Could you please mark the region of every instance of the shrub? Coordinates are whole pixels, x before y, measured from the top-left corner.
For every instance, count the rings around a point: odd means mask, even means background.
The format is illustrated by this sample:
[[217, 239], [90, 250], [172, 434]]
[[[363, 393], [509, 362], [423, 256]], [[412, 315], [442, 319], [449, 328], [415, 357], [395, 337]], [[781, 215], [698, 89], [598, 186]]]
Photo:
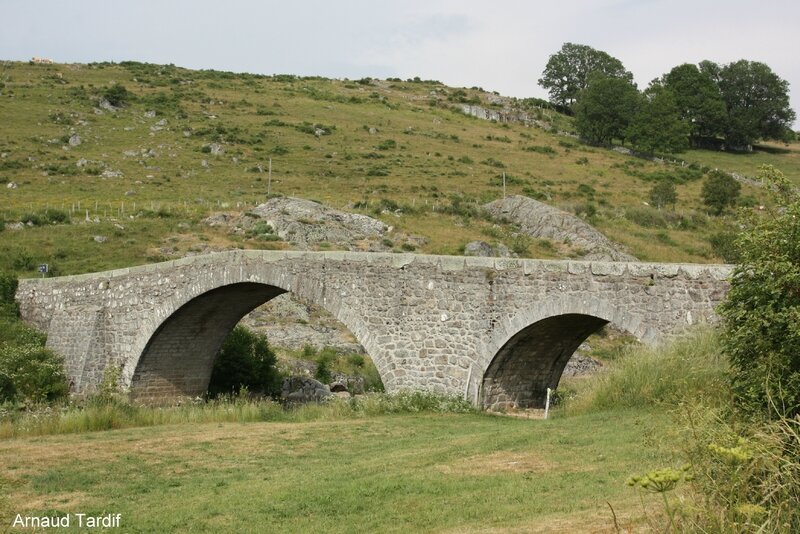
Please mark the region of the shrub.
[[533, 145], [531, 146], [527, 146], [523, 147], [523, 150], [530, 152], [545, 154], [551, 156], [557, 155], [556, 150], [549, 146], [543, 145], [542, 146], [538, 145]]
[[715, 254], [723, 258], [723, 260], [729, 263], [737, 263], [740, 259], [740, 255], [736, 246], [737, 235], [734, 231], [717, 232], [709, 237], [709, 242]]
[[123, 85], [115, 84], [104, 90], [102, 95], [110, 104], [116, 107], [120, 107], [123, 106], [133, 99], [133, 94], [128, 91]]
[[69, 390], [64, 370], [63, 358], [40, 345], [34, 344], [15, 345], [3, 344], [0, 348], [0, 402], [10, 401], [40, 403], [45, 401], [50, 402], [65, 397]]
[[731, 288], [719, 311], [724, 320], [723, 347], [730, 358], [733, 369], [732, 384], [737, 406], [745, 412], [785, 415], [792, 418], [800, 412], [800, 197], [780, 172], [769, 166], [764, 166], [760, 176], [773, 187], [777, 207], [767, 214], [750, 214], [736, 244], [741, 258], [731, 277]]
[[719, 215], [729, 206], [735, 206], [740, 194], [741, 186], [734, 178], [723, 172], [715, 170], [709, 173], [703, 185], [701, 195], [704, 204], [711, 208], [715, 215]]
[[246, 387], [249, 391], [270, 396], [279, 394], [281, 385], [281, 378], [275, 366], [276, 358], [268, 344], [266, 336], [251, 331], [244, 326], [238, 325], [227, 337], [217, 355], [214, 365], [208, 391], [210, 396], [238, 393], [242, 387]]
[[669, 204], [670, 204], [674, 207], [677, 200], [677, 194], [675, 186], [671, 181], [665, 180], [661, 180], [650, 190], [649, 195], [650, 204], [660, 209]]
[[393, 149], [397, 147], [397, 144], [395, 140], [391, 139], [386, 139], [375, 147], [379, 150], [388, 150]]

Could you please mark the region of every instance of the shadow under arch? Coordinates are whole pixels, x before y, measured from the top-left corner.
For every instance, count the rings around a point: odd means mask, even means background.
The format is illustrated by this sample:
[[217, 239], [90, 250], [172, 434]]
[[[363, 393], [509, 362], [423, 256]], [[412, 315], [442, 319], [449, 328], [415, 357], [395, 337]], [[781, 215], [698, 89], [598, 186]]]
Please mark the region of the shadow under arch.
[[131, 398], [138, 402], [155, 402], [180, 397], [194, 397], [202, 395], [206, 392], [211, 375], [215, 356], [227, 336], [244, 316], [256, 307], [287, 291], [267, 284], [245, 282], [223, 286], [203, 293], [186, 302], [166, 318], [151, 335], [138, 360], [131, 381]]
[[545, 406], [547, 388], [555, 389], [570, 358], [580, 345], [592, 334], [610, 322], [643, 342], [653, 343], [659, 335], [651, 329], [643, 327], [641, 319], [603, 301], [571, 299], [567, 298], [543, 303], [515, 317], [500, 328], [494, 340], [495, 348], [488, 351], [486, 357], [491, 357], [485, 368], [479, 388], [478, 404], [485, 409], [502, 410], [513, 408], [541, 408]]

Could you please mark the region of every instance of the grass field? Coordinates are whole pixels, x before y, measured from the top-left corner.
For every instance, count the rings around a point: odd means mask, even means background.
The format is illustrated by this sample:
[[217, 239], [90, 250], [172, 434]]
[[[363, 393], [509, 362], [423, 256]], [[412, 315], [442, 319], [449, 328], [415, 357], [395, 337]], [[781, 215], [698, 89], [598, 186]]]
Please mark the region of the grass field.
[[638, 529], [646, 524], [639, 498], [625, 483], [627, 476], [669, 461], [668, 451], [658, 446], [669, 422], [664, 412], [642, 409], [617, 411], [541, 421], [476, 414], [428, 414], [381, 416], [337, 421], [294, 423], [216, 423], [173, 425], [57, 436], [23, 438], [0, 441], [6, 502], [2, 524], [7, 525], [16, 515], [121, 513], [123, 530], [129, 532], [496, 532], [613, 532], [612, 504], [622, 527]]
[[[264, 247], [292, 247], [289, 243], [264, 242], [211, 229], [200, 220], [216, 211], [243, 211], [266, 200], [269, 160], [273, 168], [270, 193], [297, 196], [376, 216], [398, 230], [426, 238], [418, 252], [457, 254], [466, 242], [479, 239], [512, 245], [514, 228], [449, 210], [455, 204], [474, 206], [503, 196], [502, 173], [507, 174], [507, 194], [524, 194], [587, 216], [589, 221], [644, 260], [707, 262], [720, 261], [708, 242], [709, 236], [732, 226], [731, 217], [707, 217], [699, 196], [702, 172], [633, 158], [609, 150], [588, 146], [551, 130], [571, 130], [571, 119], [550, 111], [532, 110], [550, 129], [481, 120], [464, 115], [459, 106], [464, 100], [492, 108], [495, 96], [483, 90], [450, 88], [433, 81], [344, 80], [239, 74], [143, 64], [40, 65], [6, 62], [0, 68], [0, 217], [10, 223], [59, 211], [68, 213], [71, 222], [0, 232], [0, 268], [31, 277], [38, 263], [48, 262], [61, 275], [177, 258], [193, 251]], [[738, 155], [693, 151], [685, 159], [751, 175], [760, 163], [772, 163], [798, 181], [797, 150], [774, 149], [769, 153]], [[676, 180], [678, 197], [675, 213], [665, 215], [643, 205], [655, 180], [666, 177]], [[571, 254], [562, 245], [534, 241], [519, 249], [522, 256], [555, 257]], [[109, 110], [100, 100], [116, 82], [130, 91], [123, 106]], [[742, 193], [759, 201], [764, 192], [747, 186]]]

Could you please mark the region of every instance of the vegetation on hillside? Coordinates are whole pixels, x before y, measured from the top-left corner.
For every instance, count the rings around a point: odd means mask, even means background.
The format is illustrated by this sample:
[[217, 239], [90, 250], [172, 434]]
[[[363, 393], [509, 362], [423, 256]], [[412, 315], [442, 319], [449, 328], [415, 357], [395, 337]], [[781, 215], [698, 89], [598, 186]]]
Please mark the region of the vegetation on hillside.
[[[228, 248], [289, 248], [291, 243], [233, 234], [201, 222], [214, 211], [245, 211], [266, 199], [266, 193], [294, 195], [378, 217], [398, 231], [423, 237], [416, 252], [458, 254], [467, 242], [479, 239], [512, 246], [517, 228], [478, 216], [478, 205], [502, 197], [504, 172], [507, 194], [525, 194], [578, 214], [643, 260], [707, 262], [721, 261], [708, 239], [731, 228], [729, 217], [708, 217], [699, 189], [704, 173], [714, 167], [754, 175], [753, 161], [774, 163], [794, 179], [799, 167], [794, 147], [740, 156], [692, 151], [685, 166], [653, 162], [586, 145], [563, 133], [575, 132], [573, 119], [536, 102], [508, 99], [478, 88], [450, 88], [436, 82], [417, 80], [332, 80], [284, 75], [260, 76], [126, 62], [120, 64], [62, 65], [7, 64], [0, 96], [0, 175], [2, 203], [0, 209], [0, 268], [24, 276], [34, 276], [38, 263], [49, 263], [52, 275], [102, 270]], [[539, 127], [479, 120], [465, 115], [460, 107], [467, 102], [490, 109], [525, 109]], [[674, 182], [677, 198], [669, 215], [645, 206], [654, 181]], [[578, 253], [559, 243], [535, 240], [518, 253], [535, 257], [551, 258]], [[758, 188], [744, 186], [743, 196], [761, 201], [764, 195]]]

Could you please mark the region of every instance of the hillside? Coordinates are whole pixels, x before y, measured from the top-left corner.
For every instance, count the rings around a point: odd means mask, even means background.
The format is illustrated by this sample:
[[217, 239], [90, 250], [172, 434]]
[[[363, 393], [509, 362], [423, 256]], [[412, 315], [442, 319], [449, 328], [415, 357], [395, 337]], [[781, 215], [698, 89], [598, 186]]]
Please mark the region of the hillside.
[[[536, 121], [536, 126], [484, 120], [463, 113], [465, 103], [496, 111], [527, 104], [478, 89], [451, 88], [434, 81], [333, 80], [285, 75], [261, 76], [133, 63], [80, 65], [5, 63], [0, 69], [0, 216], [6, 223], [0, 234], [0, 268], [33, 277], [37, 263], [49, 263], [56, 275], [108, 269], [227, 248], [290, 248], [290, 243], [267, 241], [209, 226], [201, 221], [215, 212], [244, 212], [265, 201], [268, 193], [314, 199], [332, 207], [376, 216], [399, 232], [420, 237], [411, 249], [426, 253], [461, 254], [466, 243], [477, 239], [504, 244], [522, 257], [581, 257], [581, 251], [567, 244], [519, 237], [513, 226], [485, 220], [473, 208], [503, 196], [502, 175], [506, 174], [507, 194], [523, 194], [580, 215], [643, 261], [720, 262], [708, 238], [731, 227], [732, 220], [707, 216], [699, 197], [703, 173], [699, 165], [680, 166], [657, 163], [582, 144], [569, 135], [571, 120], [552, 111], [531, 106], [526, 109]], [[758, 163], [773, 163], [799, 183], [798, 145], [745, 156], [691, 151], [686, 160], [752, 176]], [[655, 180], [668, 176], [677, 183], [678, 201], [675, 210], [660, 211], [644, 205]], [[746, 185], [742, 194], [751, 206], [762, 202], [762, 191]], [[18, 221], [32, 221], [22, 229], [13, 228]], [[268, 186], [269, 159], [272, 163], [272, 180]]]

